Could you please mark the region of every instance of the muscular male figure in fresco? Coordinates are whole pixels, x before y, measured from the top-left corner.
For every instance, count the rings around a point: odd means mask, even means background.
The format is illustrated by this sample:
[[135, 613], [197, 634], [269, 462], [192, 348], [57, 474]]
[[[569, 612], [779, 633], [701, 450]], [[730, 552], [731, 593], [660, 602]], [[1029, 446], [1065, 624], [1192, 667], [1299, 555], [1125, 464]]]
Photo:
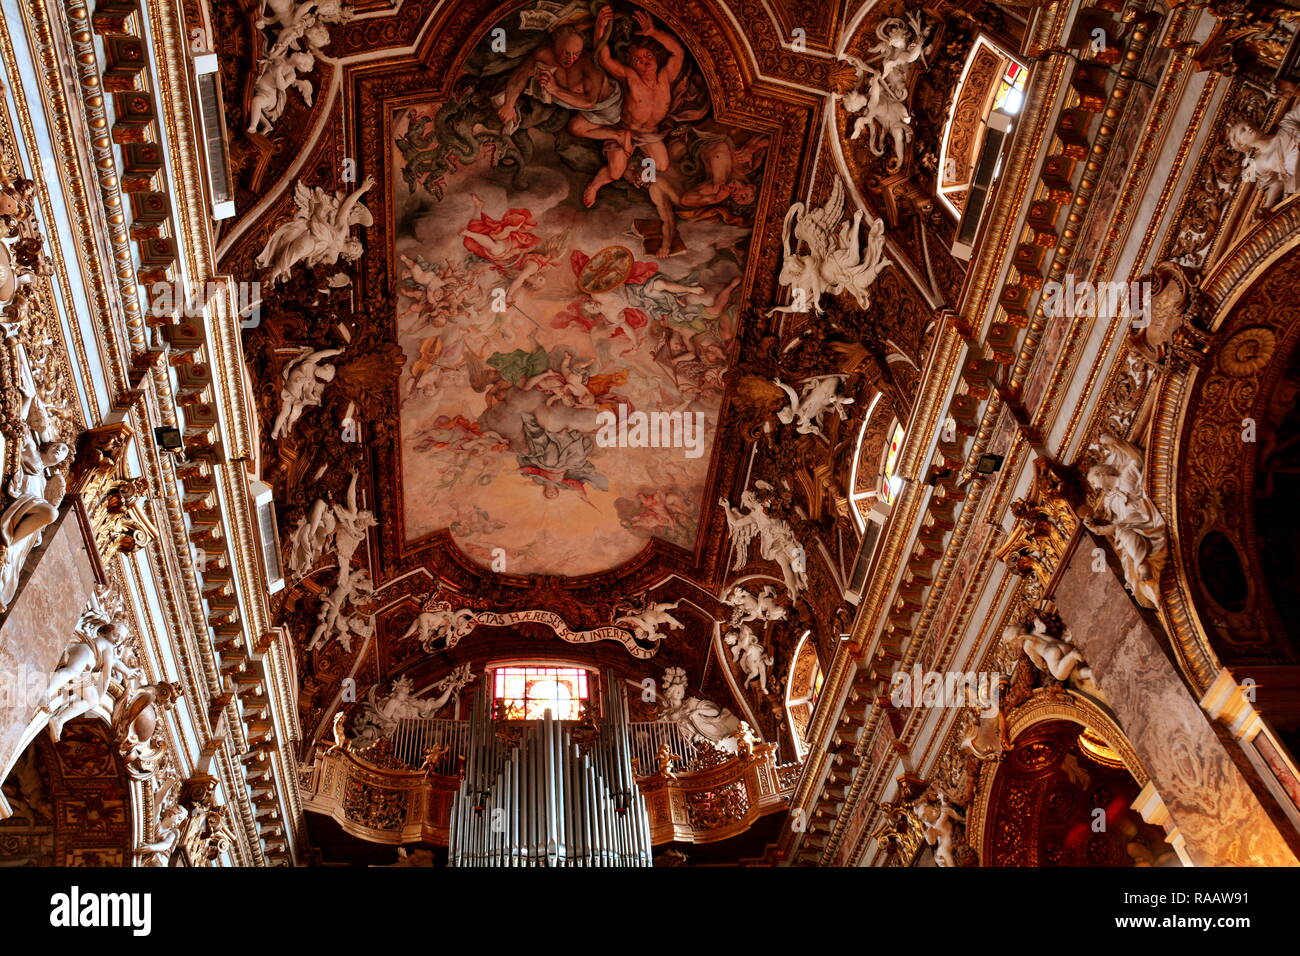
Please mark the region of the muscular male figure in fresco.
[[[597, 57], [600, 66], [619, 83], [623, 91], [619, 129], [628, 135], [623, 142], [608, 142], [605, 147], [606, 164], [597, 174], [584, 192], [583, 201], [588, 208], [594, 205], [600, 188], [622, 177], [634, 150], [638, 149], [653, 162], [655, 176], [669, 170], [669, 155], [659, 128], [668, 114], [672, 100], [672, 87], [684, 67], [684, 50], [674, 37], [654, 26], [650, 16], [643, 11], [636, 11], [637, 35], [628, 46], [629, 63], [625, 65], [613, 58], [606, 44], [600, 47]], [[608, 33], [614, 16], [612, 8], [606, 4], [597, 15], [595, 31], [598, 41]], [[661, 65], [660, 56], [665, 53], [666, 57]]]
[[517, 101], [535, 79], [536, 88], [553, 102], [565, 108], [578, 111], [566, 127], [572, 134], [591, 139], [613, 141], [630, 150], [630, 133], [616, 128], [620, 119], [623, 97], [621, 87], [610, 78], [584, 49], [582, 33], [570, 25], [561, 25], [552, 32], [549, 43], [538, 47], [512, 72], [497, 114], [508, 131], [519, 123]]

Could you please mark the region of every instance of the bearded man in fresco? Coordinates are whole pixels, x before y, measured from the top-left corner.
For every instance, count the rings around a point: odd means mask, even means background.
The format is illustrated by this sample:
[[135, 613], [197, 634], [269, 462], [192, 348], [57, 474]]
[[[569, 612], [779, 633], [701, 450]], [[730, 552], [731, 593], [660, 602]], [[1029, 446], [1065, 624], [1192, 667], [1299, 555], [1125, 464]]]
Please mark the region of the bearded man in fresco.
[[629, 149], [630, 133], [617, 128], [621, 115], [623, 97], [621, 88], [596, 63], [586, 50], [582, 34], [571, 25], [560, 25], [552, 31], [549, 44], [540, 45], [512, 72], [496, 112], [507, 135], [517, 129], [520, 121], [517, 105], [521, 95], [527, 93], [537, 99], [576, 111], [567, 128], [574, 135], [591, 139], [616, 142]]

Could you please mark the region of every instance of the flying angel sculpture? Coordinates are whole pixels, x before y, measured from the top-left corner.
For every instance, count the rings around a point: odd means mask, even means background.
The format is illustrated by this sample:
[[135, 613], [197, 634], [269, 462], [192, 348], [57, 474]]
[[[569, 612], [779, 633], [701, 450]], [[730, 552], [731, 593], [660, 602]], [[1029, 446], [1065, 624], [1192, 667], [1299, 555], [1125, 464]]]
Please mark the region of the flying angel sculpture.
[[820, 426], [821, 415], [829, 408], [833, 408], [841, 420], [847, 418], [844, 406], [854, 403], [854, 398], [838, 395], [839, 387], [846, 377], [841, 374], [813, 376], [805, 381], [800, 394], [777, 378], [773, 382], [786, 393], [790, 404], [777, 412], [778, 420], [785, 424], [796, 424], [796, 431], [800, 434], [810, 434], [825, 437]]
[[741, 504], [747, 511], [732, 507], [724, 497], [718, 500], [726, 515], [730, 537], [735, 548], [735, 558], [731, 570], [742, 570], [748, 563], [748, 550], [750, 543], [757, 539], [761, 557], [778, 565], [792, 602], [797, 600], [799, 592], [807, 588], [806, 563], [805, 552], [788, 523], [781, 519], [768, 515], [763, 504], [752, 491], [747, 489], [741, 494]]
[[289, 435], [307, 407], [319, 406], [322, 402], [324, 389], [334, 379], [336, 371], [333, 364], [322, 364], [327, 359], [341, 354], [343, 350], [337, 348], [314, 350], [303, 346], [297, 356], [287, 363], [282, 374], [284, 382], [281, 391], [281, 407], [271, 433], [272, 440]]
[[371, 226], [374, 218], [360, 198], [376, 184], [373, 176], [368, 176], [354, 192], [345, 195], [340, 192], [332, 195], [319, 187], [309, 188], [300, 181], [295, 185], [294, 196], [297, 209], [293, 218], [276, 229], [255, 261], [259, 268], [270, 269], [269, 281], [273, 285], [285, 280], [297, 264], [304, 263], [310, 268], [320, 265], [336, 265], [340, 257], [347, 261], [355, 261], [363, 252], [361, 240], [350, 236], [352, 225]]
[[[844, 221], [845, 194], [842, 181], [837, 175], [833, 180], [831, 194], [824, 206], [810, 209], [801, 201], [791, 205], [783, 224], [784, 258], [779, 283], [794, 290], [794, 303], [773, 309], [772, 313], [804, 312], [811, 308], [818, 313], [824, 312], [821, 301], [823, 295], [851, 294], [863, 310], [870, 305], [869, 287], [891, 261], [884, 257], [884, 221], [878, 218], [869, 224], [865, 251], [861, 246], [860, 229], [865, 214], [859, 209], [850, 221]], [[801, 244], [809, 249], [807, 253], [795, 252]]]

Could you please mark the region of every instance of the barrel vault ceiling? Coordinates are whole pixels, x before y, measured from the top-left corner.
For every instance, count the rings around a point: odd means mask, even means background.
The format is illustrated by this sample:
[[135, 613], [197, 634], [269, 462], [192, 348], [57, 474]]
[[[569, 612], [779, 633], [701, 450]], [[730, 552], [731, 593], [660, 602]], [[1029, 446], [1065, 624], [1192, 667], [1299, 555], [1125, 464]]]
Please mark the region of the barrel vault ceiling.
[[[635, 162], [657, 155], [658, 189], [629, 172], [608, 176], [621, 143], [596, 122], [579, 125], [532, 86], [508, 109], [512, 81], [558, 25], [589, 38], [603, 3], [361, 0], [349, 21], [333, 24], [309, 75], [311, 99], [289, 88], [273, 127], [256, 132], [254, 69], [273, 33], [258, 27], [255, 2], [217, 7], [222, 88], [238, 214], [220, 224], [222, 270], [261, 283], [261, 320], [243, 332], [250, 387], [262, 428], [257, 474], [273, 489], [283, 553], [290, 562], [294, 533], [325, 509], [354, 507], [375, 516], [350, 564], [374, 586], [358, 604], [368, 621], [346, 641], [311, 641], [337, 579], [334, 554], [318, 554], [311, 568], [286, 570], [277, 613], [296, 646], [305, 744], [325, 733], [351, 679], [361, 691], [405, 675], [426, 687], [460, 663], [552, 654], [613, 666], [635, 681], [681, 665], [704, 695], [732, 701], [739, 688], [715, 635], [730, 610], [719, 600], [737, 580], [779, 584], [781, 572], [754, 553], [736, 570], [720, 498], [735, 504], [756, 479], [773, 486], [771, 504], [809, 543], [809, 585], [779, 628], [774, 673], [786, 667], [803, 632], [830, 648], [848, 622], [840, 595], [857, 547], [844, 487], [863, 414], [876, 392], [901, 412], [919, 374], [935, 307], [962, 282], [961, 264], [945, 254], [952, 228], [933, 208], [909, 204], [909, 176], [850, 140], [831, 93], [853, 84], [837, 46], [862, 55], [882, 18], [904, 14], [901, 4], [869, 4], [846, 26], [836, 4], [751, 0], [682, 4], [614, 2], [613, 44], [629, 59], [648, 16], [664, 71], [676, 70], [661, 126], [672, 132], [631, 142]], [[793, 201], [826, 202], [837, 179], [847, 184], [847, 210], [885, 221], [890, 262], [865, 309], [848, 297], [827, 302], [827, 313], [778, 314], [783, 220]], [[946, 105], [980, 16], [986, 28], [1016, 29], [991, 7], [949, 3], [933, 68], [919, 75], [911, 166], [936, 153]], [[361, 245], [330, 262], [276, 276], [265, 252], [313, 196], [347, 196], [370, 180], [350, 234]], [[771, 382], [839, 372], [858, 405], [843, 422], [827, 415], [825, 437], [772, 430], [784, 396]], [[604, 418], [618, 409], [681, 413], [704, 428], [681, 448], [601, 447], [590, 440]], [[684, 629], [653, 645], [630, 638], [564, 644], [564, 635], [610, 626], [647, 596], [675, 603]], [[507, 616], [448, 647], [420, 643], [416, 615], [434, 603]], [[276, 430], [294, 361], [322, 349], [334, 375], [293, 425]], [[739, 709], [770, 735], [783, 725], [780, 694], [741, 700]], [[878, 415], [868, 443], [887, 440]]]

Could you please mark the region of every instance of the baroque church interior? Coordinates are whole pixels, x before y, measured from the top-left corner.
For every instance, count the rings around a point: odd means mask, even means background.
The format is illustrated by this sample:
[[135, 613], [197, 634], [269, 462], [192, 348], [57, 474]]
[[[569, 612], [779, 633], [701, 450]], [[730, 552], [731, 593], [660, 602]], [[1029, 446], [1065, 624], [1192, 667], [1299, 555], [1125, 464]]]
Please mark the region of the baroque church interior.
[[0, 864], [5, 866], [1290, 867], [1300, 853], [1300, 299], [1300, 3], [1188, 0], [0, 0]]

